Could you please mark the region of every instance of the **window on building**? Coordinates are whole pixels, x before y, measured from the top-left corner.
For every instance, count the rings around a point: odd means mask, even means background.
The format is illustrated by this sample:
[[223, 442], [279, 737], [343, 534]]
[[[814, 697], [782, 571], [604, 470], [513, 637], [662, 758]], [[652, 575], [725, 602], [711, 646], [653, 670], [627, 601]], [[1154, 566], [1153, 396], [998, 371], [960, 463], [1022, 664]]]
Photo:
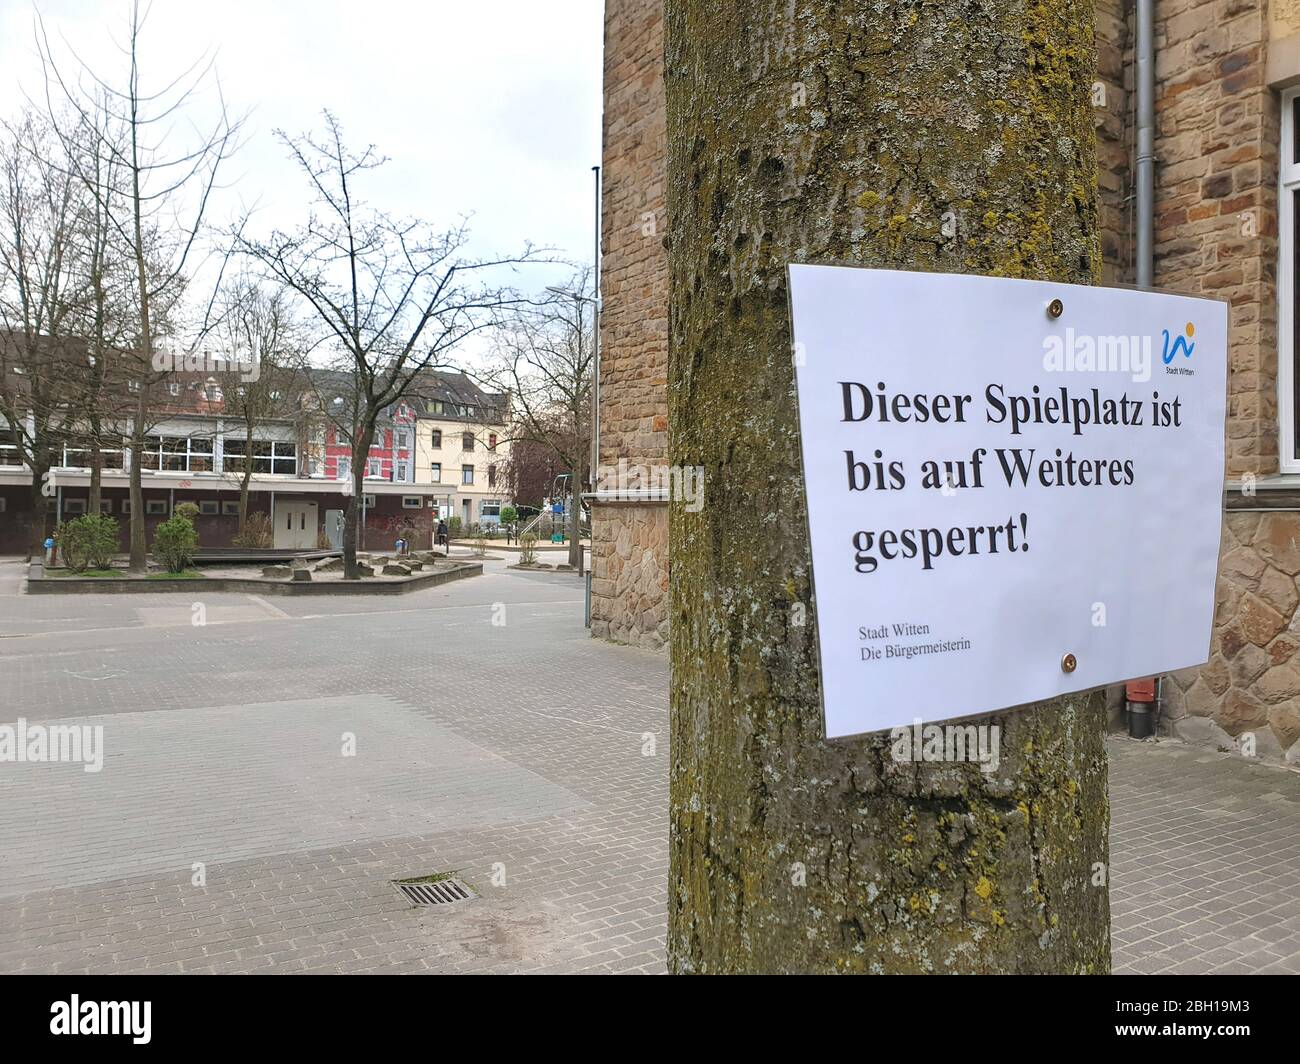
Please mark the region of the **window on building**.
[[434, 483], [440, 483], [442, 468], [441, 463], [431, 463], [431, 481]]
[[405, 482], [408, 480], [407, 471], [407, 463], [399, 461], [396, 465], [396, 472], [395, 479], [399, 482]]
[[100, 510], [101, 514], [111, 514], [112, 510], [112, 503], [110, 499], [101, 498], [100, 503]]
[[168, 511], [168, 505], [167, 500], [159, 499], [150, 499], [146, 501], [146, 515], [166, 515]]
[[350, 458], [341, 456], [337, 460], [337, 479], [345, 480], [349, 478], [351, 474], [350, 465]]
[[250, 457], [247, 439], [238, 438], [226, 438], [223, 443], [223, 467], [228, 472], [243, 472], [251, 460], [253, 473], [288, 475], [296, 475], [298, 470], [297, 444], [289, 442], [253, 440]]
[[374, 458], [368, 459], [367, 475], [371, 477], [379, 477], [382, 473], [382, 464], [380, 459]]
[[[66, 468], [87, 469], [91, 468], [92, 452], [89, 442], [82, 440], [68, 442], [63, 446], [61, 456], [61, 467]], [[124, 469], [124, 451], [120, 449], [112, 449], [100, 448], [101, 469]], [[0, 464], [4, 464], [1, 459]]]
[[472, 452], [475, 448], [475, 438], [473, 433], [464, 433], [462, 439], [462, 449], [467, 452]]
[[405, 449], [409, 446], [408, 439], [408, 435], [406, 431], [402, 430], [396, 433], [396, 447], [399, 449]]
[[74, 499], [68, 498], [63, 500], [62, 508], [63, 513], [77, 515], [86, 513], [87, 503], [87, 499]]
[[474, 482], [474, 466], [470, 464], [462, 465], [462, 485], [472, 485]]
[[1300, 87], [1283, 92], [1281, 116], [1281, 149], [1279, 159], [1279, 261], [1278, 265], [1279, 349], [1278, 368], [1280, 471], [1284, 473], [1300, 473], [1300, 369], [1296, 366], [1300, 355], [1300, 245]]
[[498, 501], [484, 500], [481, 505], [480, 510], [480, 518], [499, 518], [501, 503]]
[[237, 501], [223, 501], [221, 504], [221, 511], [224, 516], [239, 516], [240, 510], [240, 503]]
[[439, 430], [433, 430], [431, 434], [431, 448], [440, 449], [442, 445], [442, 432]]
[[169, 382], [167, 388], [169, 395], [176, 397], [180, 395], [180, 387], [178, 382]]
[[17, 431], [10, 429], [0, 429], [0, 466], [22, 466], [23, 462], [19, 448]]
[[131, 502], [129, 497], [121, 499], [121, 513], [124, 515], [130, 515], [131, 511]]
[[199, 508], [200, 514], [209, 516], [218, 515], [220, 511], [220, 503], [216, 500], [200, 500], [198, 504]]
[[491, 451], [496, 451], [498, 438], [496, 433], [490, 433], [488, 439], [488, 449]]
[[422, 509], [422, 500], [420, 496], [404, 496], [402, 500], [403, 507], [409, 509]]
[[213, 468], [213, 439], [209, 437], [155, 436], [146, 436], [142, 456], [142, 469], [183, 472], [210, 472]]
[[487, 466], [488, 487], [496, 487], [496, 472], [497, 468], [495, 464]]

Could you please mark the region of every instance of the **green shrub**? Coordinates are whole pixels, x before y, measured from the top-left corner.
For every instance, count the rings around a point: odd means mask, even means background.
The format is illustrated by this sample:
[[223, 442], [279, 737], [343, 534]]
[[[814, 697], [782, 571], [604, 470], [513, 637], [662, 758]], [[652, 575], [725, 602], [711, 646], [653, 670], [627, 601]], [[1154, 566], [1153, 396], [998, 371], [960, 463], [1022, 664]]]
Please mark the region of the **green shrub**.
[[156, 528], [152, 554], [170, 573], [181, 573], [189, 567], [198, 544], [198, 537], [192, 523], [183, 516], [178, 514]]
[[461, 531], [462, 521], [459, 516], [452, 516], [448, 522], [448, 526], [449, 538], [454, 538], [458, 537]]
[[199, 516], [200, 511], [198, 506], [191, 502], [184, 502], [177, 505], [174, 510], [174, 516], [178, 516], [183, 518], [193, 524], [194, 520]]
[[505, 506], [500, 509], [499, 518], [502, 525], [509, 525], [515, 523], [518, 519], [518, 514], [516, 510], [513, 506]]
[[118, 549], [119, 541], [118, 523], [115, 519], [104, 515], [89, 514], [65, 523], [59, 528], [58, 536], [65, 562], [72, 569], [81, 572], [91, 568], [101, 570], [110, 568], [112, 558]]

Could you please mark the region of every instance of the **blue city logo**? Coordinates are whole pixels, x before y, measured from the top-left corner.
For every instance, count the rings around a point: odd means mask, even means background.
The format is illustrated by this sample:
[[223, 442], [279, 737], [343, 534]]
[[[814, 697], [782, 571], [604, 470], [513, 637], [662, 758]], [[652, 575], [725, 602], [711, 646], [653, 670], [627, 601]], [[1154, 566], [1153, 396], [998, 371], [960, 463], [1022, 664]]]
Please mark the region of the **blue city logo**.
[[1175, 338], [1171, 347], [1169, 329], [1162, 330], [1163, 341], [1162, 362], [1167, 366], [1181, 353], [1190, 359], [1194, 350], [1195, 344], [1191, 339], [1194, 335], [1195, 331], [1193, 323], [1188, 322], [1185, 327], [1185, 334], [1180, 334]]

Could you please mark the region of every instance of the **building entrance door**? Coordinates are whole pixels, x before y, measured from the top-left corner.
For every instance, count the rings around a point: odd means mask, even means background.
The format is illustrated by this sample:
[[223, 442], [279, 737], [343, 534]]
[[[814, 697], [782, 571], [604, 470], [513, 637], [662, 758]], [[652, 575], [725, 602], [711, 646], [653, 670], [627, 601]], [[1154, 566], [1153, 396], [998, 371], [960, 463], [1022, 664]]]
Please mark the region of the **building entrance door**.
[[318, 504], [314, 502], [276, 499], [274, 520], [275, 528], [273, 544], [276, 549], [288, 549], [311, 550], [316, 548], [318, 533]]

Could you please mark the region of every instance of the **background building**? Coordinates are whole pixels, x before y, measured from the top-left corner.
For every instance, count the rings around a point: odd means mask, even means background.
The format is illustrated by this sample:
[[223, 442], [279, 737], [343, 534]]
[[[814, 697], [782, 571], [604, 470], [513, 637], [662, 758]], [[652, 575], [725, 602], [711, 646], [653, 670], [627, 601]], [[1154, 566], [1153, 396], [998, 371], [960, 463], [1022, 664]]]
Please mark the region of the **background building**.
[[[1211, 662], [1165, 683], [1167, 722], [1202, 736], [1252, 734], [1265, 752], [1300, 751], [1300, 464], [1296, 292], [1300, 177], [1300, 3], [1265, 4], [1260, 0], [1162, 0], [1154, 9], [1155, 121], [1154, 284], [1161, 289], [1228, 300], [1230, 344], [1224, 539]], [[610, 0], [606, 3], [600, 463], [651, 466], [667, 462], [667, 281], [662, 4], [657, 0]], [[1092, 93], [1098, 140], [1098, 202], [1106, 284], [1136, 283], [1137, 209], [1136, 9], [1133, 2], [1101, 0], [1096, 4], [1098, 77]], [[661, 645], [668, 635], [666, 502], [647, 491], [633, 502], [596, 501], [593, 522], [593, 634], [624, 642]], [[972, 234], [982, 220], [962, 217], [958, 224]]]
[[418, 417], [415, 426], [415, 481], [437, 497], [441, 516], [458, 516], [465, 525], [498, 523], [500, 507], [509, 501], [504, 471], [510, 455], [508, 438], [509, 396], [484, 391], [464, 375], [440, 372], [421, 379], [418, 398], [412, 400]]

